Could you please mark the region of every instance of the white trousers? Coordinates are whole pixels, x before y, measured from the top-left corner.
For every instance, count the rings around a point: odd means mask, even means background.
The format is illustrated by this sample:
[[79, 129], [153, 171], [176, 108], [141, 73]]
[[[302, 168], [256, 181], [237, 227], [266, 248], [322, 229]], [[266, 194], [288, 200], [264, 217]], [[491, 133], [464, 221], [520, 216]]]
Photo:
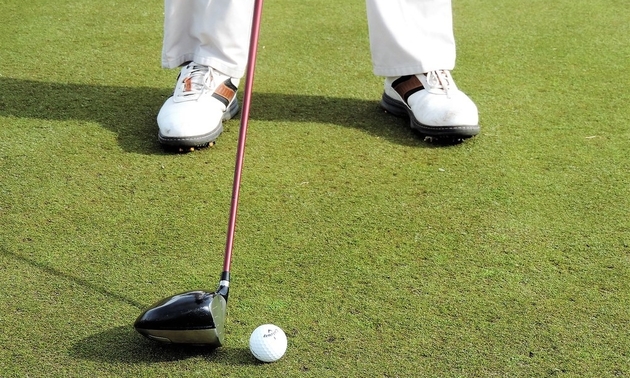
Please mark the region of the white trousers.
[[[440, 69], [453, 70], [455, 63], [455, 43], [453, 33], [451, 0], [366, 0], [371, 52], [374, 73], [379, 76], [397, 76], [417, 74]], [[241, 78], [245, 72], [251, 28], [254, 0], [165, 0], [164, 37], [162, 55], [162, 65], [166, 68], [175, 68], [188, 61], [204, 64], [235, 78]]]

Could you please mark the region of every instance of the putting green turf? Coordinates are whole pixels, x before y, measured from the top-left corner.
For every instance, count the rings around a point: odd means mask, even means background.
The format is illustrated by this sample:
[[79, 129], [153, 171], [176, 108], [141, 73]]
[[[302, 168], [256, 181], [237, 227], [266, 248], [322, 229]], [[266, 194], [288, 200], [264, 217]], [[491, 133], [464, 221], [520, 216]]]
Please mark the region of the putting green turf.
[[[163, 3], [143, 0], [134, 2], [45, 0], [0, 3], [0, 321], [0, 377], [74, 376], [373, 377], [585, 376], [609, 377], [630, 375], [630, 239], [629, 80], [627, 72], [630, 5], [624, 1], [454, 1], [458, 59], [454, 77], [480, 108], [482, 134], [455, 147], [425, 144], [403, 121], [378, 110], [382, 81], [371, 73], [363, 1], [266, 1], [233, 262], [233, 284], [228, 308], [227, 345], [216, 351], [153, 345], [135, 333], [131, 325], [142, 309], [165, 296], [192, 289], [216, 289], [221, 267], [239, 121], [229, 121], [216, 147], [187, 154], [166, 154], [156, 142], [155, 114], [171, 90], [177, 72], [159, 68]], [[286, 356], [276, 364], [258, 364], [247, 350], [248, 335], [257, 325], [270, 322], [284, 328], [290, 341]]]

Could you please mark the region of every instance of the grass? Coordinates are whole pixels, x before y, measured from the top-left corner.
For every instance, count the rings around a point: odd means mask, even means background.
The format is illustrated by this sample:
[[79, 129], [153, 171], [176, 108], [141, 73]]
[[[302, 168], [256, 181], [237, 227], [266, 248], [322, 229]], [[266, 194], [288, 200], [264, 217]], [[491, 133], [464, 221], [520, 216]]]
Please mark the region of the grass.
[[[618, 0], [531, 2], [455, 0], [454, 5], [459, 57], [454, 77], [480, 108], [482, 135], [457, 146], [436, 146], [423, 142], [401, 121], [377, 110], [382, 79], [372, 76], [363, 2], [316, 0], [266, 3], [236, 238], [226, 346], [216, 351], [159, 346], [141, 338], [130, 326], [141, 310], [162, 297], [197, 288], [214, 289], [220, 273], [238, 125], [230, 120], [216, 147], [189, 154], [165, 154], [156, 141], [155, 114], [170, 92], [176, 73], [159, 68], [163, 3], [145, 0], [133, 2], [44, 0], [1, 3], [0, 35], [0, 377], [75, 376], [219, 376], [390, 377], [567, 376], [613, 377], [630, 375], [630, 297], [629, 146], [628, 3]], [[249, 334], [258, 325], [269, 321], [282, 327], [289, 336], [289, 350], [279, 363], [257, 364], [246, 348]]]

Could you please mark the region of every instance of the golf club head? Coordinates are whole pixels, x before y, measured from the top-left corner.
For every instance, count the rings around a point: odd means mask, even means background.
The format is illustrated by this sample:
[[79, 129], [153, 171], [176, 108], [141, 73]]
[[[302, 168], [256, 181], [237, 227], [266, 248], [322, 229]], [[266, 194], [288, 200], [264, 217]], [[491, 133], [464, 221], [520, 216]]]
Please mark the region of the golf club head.
[[165, 343], [171, 343], [209, 346], [214, 348], [222, 346], [224, 342], [224, 330], [227, 302], [227, 288], [223, 295], [220, 290], [213, 293], [202, 291], [191, 291], [178, 294], [161, 300], [145, 311], [138, 317], [134, 324], [135, 329], [141, 334], [149, 339]]

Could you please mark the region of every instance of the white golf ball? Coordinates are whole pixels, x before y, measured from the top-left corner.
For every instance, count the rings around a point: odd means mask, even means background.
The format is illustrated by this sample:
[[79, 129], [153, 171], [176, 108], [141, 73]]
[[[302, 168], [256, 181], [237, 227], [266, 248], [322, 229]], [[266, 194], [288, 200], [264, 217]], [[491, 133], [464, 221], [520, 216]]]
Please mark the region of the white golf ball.
[[287, 347], [287, 339], [283, 330], [272, 324], [265, 324], [256, 328], [251, 334], [249, 344], [250, 350], [254, 357], [263, 362], [274, 362], [280, 359], [285, 354]]

